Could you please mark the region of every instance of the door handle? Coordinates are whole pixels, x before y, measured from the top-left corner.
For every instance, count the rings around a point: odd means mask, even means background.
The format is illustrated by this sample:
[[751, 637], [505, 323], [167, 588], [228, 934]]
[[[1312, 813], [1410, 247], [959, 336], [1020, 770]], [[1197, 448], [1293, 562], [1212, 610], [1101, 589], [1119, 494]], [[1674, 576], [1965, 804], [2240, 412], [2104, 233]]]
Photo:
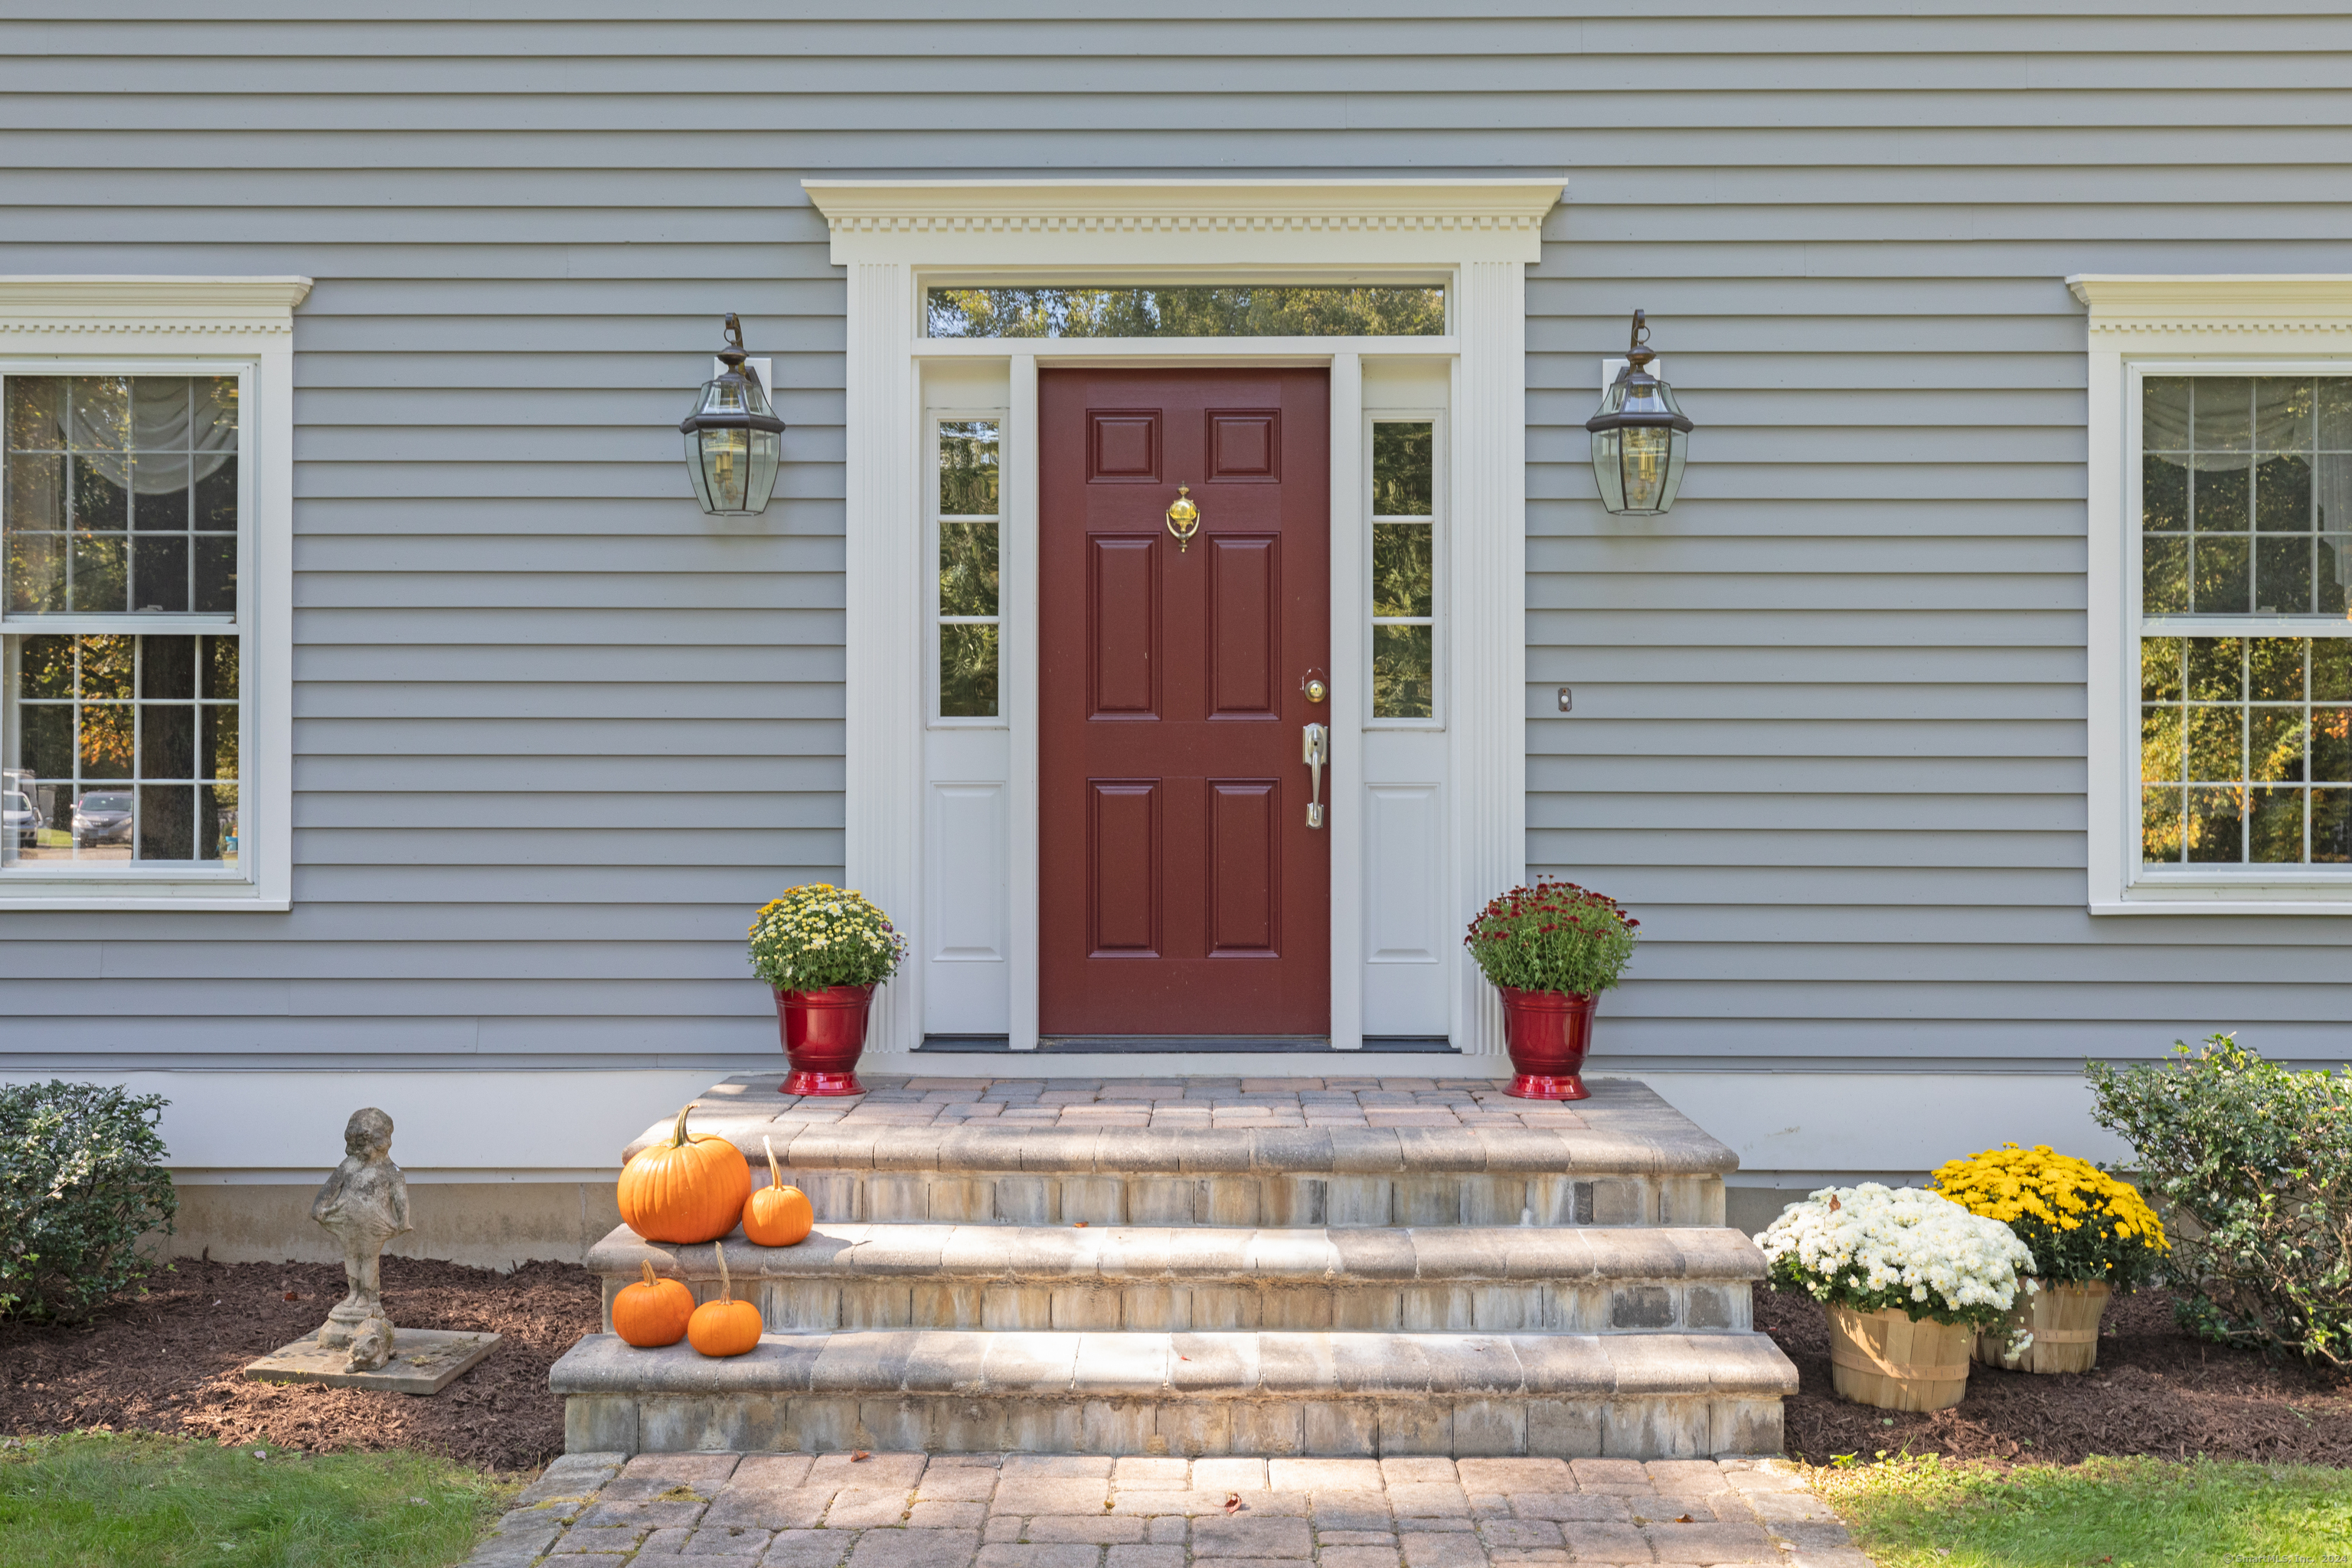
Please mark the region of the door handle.
[[1304, 726], [1303, 760], [1310, 769], [1311, 789], [1307, 825], [1311, 829], [1322, 828], [1324, 821], [1324, 808], [1319, 800], [1323, 769], [1329, 757], [1329, 739], [1328, 728], [1316, 722]]

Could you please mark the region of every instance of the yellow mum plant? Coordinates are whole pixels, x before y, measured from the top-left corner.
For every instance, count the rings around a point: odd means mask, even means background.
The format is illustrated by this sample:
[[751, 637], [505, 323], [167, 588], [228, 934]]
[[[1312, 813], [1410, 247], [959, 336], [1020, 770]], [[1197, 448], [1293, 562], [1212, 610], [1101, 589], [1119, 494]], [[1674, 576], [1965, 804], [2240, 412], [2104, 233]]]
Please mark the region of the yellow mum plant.
[[1933, 1189], [1976, 1214], [2003, 1222], [2033, 1252], [2042, 1280], [2072, 1283], [2105, 1282], [2119, 1289], [2134, 1289], [2152, 1277], [2169, 1246], [2159, 1219], [2134, 1187], [2080, 1159], [2057, 1153], [2046, 1144], [2028, 1149], [2011, 1144], [1945, 1163], [1932, 1174]]
[[754, 973], [776, 990], [806, 992], [843, 985], [871, 985], [889, 980], [904, 958], [908, 943], [881, 909], [860, 892], [821, 883], [795, 887], [761, 909], [749, 930], [749, 955]]

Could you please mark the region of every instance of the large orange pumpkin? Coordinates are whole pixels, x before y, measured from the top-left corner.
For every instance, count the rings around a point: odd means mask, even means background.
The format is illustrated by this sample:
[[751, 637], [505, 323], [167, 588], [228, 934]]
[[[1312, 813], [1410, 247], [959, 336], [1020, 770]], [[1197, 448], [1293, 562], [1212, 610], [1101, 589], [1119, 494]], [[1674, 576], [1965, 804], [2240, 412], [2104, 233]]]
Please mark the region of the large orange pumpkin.
[[752, 1192], [743, 1208], [740, 1223], [749, 1240], [766, 1247], [790, 1247], [807, 1237], [813, 1226], [813, 1206], [805, 1195], [798, 1188], [784, 1184], [770, 1138], [761, 1139], [771, 1175], [771, 1185]]
[[722, 1248], [714, 1243], [721, 1280], [721, 1299], [696, 1307], [687, 1328], [687, 1339], [695, 1350], [707, 1357], [722, 1358], [746, 1353], [759, 1343], [763, 1327], [761, 1313], [753, 1303], [733, 1300]]
[[623, 1170], [617, 1186], [617, 1205], [626, 1225], [647, 1240], [673, 1243], [698, 1243], [715, 1240], [735, 1228], [751, 1189], [750, 1167], [741, 1152], [728, 1140], [707, 1134], [688, 1136], [687, 1121], [692, 1103], [679, 1112], [670, 1138], [642, 1150]]
[[685, 1336], [696, 1305], [690, 1289], [679, 1280], [656, 1277], [650, 1261], [642, 1262], [643, 1279], [618, 1291], [611, 1308], [614, 1331], [623, 1341], [640, 1349], [673, 1345]]

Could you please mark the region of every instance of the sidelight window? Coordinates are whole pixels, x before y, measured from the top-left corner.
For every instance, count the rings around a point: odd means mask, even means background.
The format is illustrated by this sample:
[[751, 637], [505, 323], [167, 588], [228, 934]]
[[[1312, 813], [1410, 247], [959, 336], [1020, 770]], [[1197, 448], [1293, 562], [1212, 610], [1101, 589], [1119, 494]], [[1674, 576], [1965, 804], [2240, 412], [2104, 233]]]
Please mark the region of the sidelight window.
[[2140, 381], [2138, 541], [2139, 835], [2143, 869], [2209, 875], [2234, 866], [2242, 876], [2352, 871], [2352, 621], [2347, 621], [2347, 585], [2352, 585], [2352, 377], [2283, 374], [2148, 374]]
[[1371, 581], [1370, 601], [1373, 719], [1428, 722], [1436, 718], [1436, 528], [1435, 421], [1425, 419], [1376, 419], [1371, 426]]
[[0, 841], [0, 868], [22, 879], [112, 873], [233, 873], [240, 865], [240, 760], [245, 748], [239, 684], [247, 619], [239, 573], [247, 538], [240, 469], [242, 379], [238, 374], [0, 375], [0, 739], [4, 739], [9, 820]]
[[940, 719], [993, 720], [1000, 718], [1001, 610], [999, 574], [1001, 542], [1000, 420], [992, 418], [940, 419], [933, 426], [938, 457], [938, 483], [934, 497], [937, 573], [936, 634], [938, 684], [936, 715]]

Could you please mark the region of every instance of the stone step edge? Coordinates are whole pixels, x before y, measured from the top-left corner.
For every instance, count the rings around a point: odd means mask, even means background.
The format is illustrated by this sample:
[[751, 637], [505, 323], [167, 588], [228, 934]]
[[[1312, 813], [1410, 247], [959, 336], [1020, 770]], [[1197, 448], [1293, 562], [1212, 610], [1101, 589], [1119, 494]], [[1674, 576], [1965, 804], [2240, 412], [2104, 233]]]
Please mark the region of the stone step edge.
[[[738, 1230], [723, 1239], [729, 1273], [741, 1279], [895, 1279], [1043, 1282], [1379, 1285], [1420, 1282], [1756, 1282], [1766, 1276], [1765, 1258], [1749, 1237], [1727, 1227], [1333, 1227], [1072, 1226], [825, 1222], [800, 1244], [782, 1248], [755, 1246]], [[719, 1271], [710, 1245], [649, 1244], [624, 1224], [591, 1247], [585, 1265], [595, 1275], [626, 1283], [649, 1261], [658, 1276], [715, 1281]]]
[[549, 1387], [561, 1395], [772, 1397], [780, 1394], [928, 1395], [1035, 1400], [1206, 1399], [1390, 1400], [1462, 1396], [1775, 1398], [1797, 1392], [1796, 1368], [1768, 1337], [1753, 1332], [1584, 1335], [1231, 1331], [1169, 1332], [876, 1330], [813, 1334], [766, 1334], [750, 1353], [724, 1360], [703, 1357], [687, 1345], [636, 1350], [610, 1334], [585, 1335], [550, 1369]]
[[[1612, 1129], [1402, 1128], [1262, 1129], [1063, 1129], [964, 1124], [950, 1127], [781, 1122], [726, 1106], [689, 1119], [689, 1131], [727, 1137], [756, 1165], [764, 1164], [763, 1139], [772, 1143], [780, 1164], [803, 1171], [1023, 1174], [1231, 1175], [1418, 1174], [1460, 1173], [1718, 1177], [1738, 1169], [1737, 1153], [1688, 1122], [1653, 1133], [1631, 1133]], [[671, 1119], [652, 1124], [623, 1150], [623, 1163], [671, 1133]]]

